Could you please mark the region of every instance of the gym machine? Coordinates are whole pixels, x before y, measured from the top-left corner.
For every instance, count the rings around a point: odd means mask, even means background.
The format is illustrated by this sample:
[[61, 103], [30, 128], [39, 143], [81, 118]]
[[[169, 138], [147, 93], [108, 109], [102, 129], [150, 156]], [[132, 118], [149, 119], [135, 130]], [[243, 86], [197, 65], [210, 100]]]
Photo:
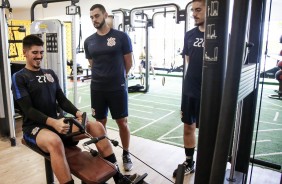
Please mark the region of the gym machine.
[[[186, 6], [185, 10], [181, 10], [179, 6], [178, 5], [173, 3], [168, 4], [154, 5], [141, 7], [137, 7], [132, 9], [128, 12], [128, 10], [120, 9], [115, 10], [111, 11], [115, 14], [120, 13], [122, 13], [122, 21], [121, 26], [124, 32], [129, 25], [129, 30], [139, 26], [135, 25], [140, 21], [135, 19], [136, 16], [140, 16], [144, 19], [140, 20], [145, 24], [144, 29], [145, 27], [145, 55], [148, 56], [150, 55], [150, 45], [149, 40], [150, 30], [149, 28], [154, 26], [154, 16], [157, 14], [162, 14], [166, 15], [168, 13], [174, 13], [175, 15], [175, 21], [178, 25], [181, 21], [188, 21], [187, 16], [188, 18], [187, 13], [189, 12], [188, 5], [190, 5], [190, 3]], [[150, 85], [149, 80], [149, 72], [150, 68], [149, 61], [149, 57], [146, 57], [145, 60], [146, 65], [145, 70], [146, 75], [145, 76], [144, 83], [144, 89], [141, 89], [137, 91], [144, 92], [148, 92], [149, 90]], [[185, 33], [187, 28], [189, 24], [190, 23], [185, 23]], [[165, 77], [163, 77], [162, 82], [163, 86], [165, 83]], [[150, 15], [150, 12], [154, 12], [152, 13]], [[150, 11], [149, 13], [147, 12]]]
[[[135, 31], [137, 27], [130, 27], [130, 23], [129, 21], [130, 17], [129, 16], [129, 11], [131, 10], [123, 9], [117, 9], [112, 11], [114, 17], [113, 20], [114, 20], [114, 24], [113, 24], [115, 29], [122, 31], [128, 34], [131, 32]], [[133, 64], [129, 74], [128, 73], [127, 80], [128, 91], [129, 93], [134, 92], [144, 92], [147, 90], [144, 90], [144, 75], [136, 76], [132, 73], [132, 71], [138, 64], [136, 63], [134, 53], [133, 56]], [[128, 86], [128, 80], [132, 80], [133, 79], [140, 79], [140, 84], [132, 85], [133, 86]], [[144, 26], [138, 26], [138, 28], [146, 29], [146, 27]], [[134, 41], [132, 42], [136, 43], [136, 37], [134, 37]]]
[[[261, 54], [262, 50], [262, 39], [266, 0], [261, 0], [255, 1], [251, 0], [245, 1], [217, 1], [207, 0], [205, 43], [202, 88], [202, 101], [200, 113], [200, 123], [195, 181], [196, 184], [207, 183], [211, 184], [226, 183], [246, 183], [248, 178], [249, 162], [258, 163], [255, 159], [250, 159], [256, 112], [256, 104], [257, 100]], [[226, 171], [227, 162], [231, 160], [231, 169]], [[232, 28], [226, 23], [232, 21]]]
[[[43, 8], [47, 8], [49, 3], [54, 3], [70, 1], [71, 5], [66, 7], [66, 14], [72, 16], [72, 56], [73, 66], [77, 66], [77, 61], [76, 56], [77, 52], [76, 45], [76, 15], [80, 14], [80, 7], [75, 5], [80, 1], [78, 0], [46, 0], [42, 1], [38, 0], [32, 4], [30, 12], [32, 24], [31, 29], [31, 33], [39, 35], [45, 41], [46, 45], [46, 52], [45, 57], [46, 61], [44, 61], [43, 67], [47, 67], [53, 69], [58, 76], [59, 80], [64, 92], [66, 93], [66, 77], [67, 79], [66, 70], [67, 62], [66, 55], [63, 42], [65, 37], [62, 23], [58, 20], [34, 20], [34, 10], [37, 5], [42, 4]], [[74, 94], [73, 101], [74, 105], [77, 105], [77, 67], [73, 67], [73, 86]], [[52, 62], [53, 63], [49, 63], [48, 60]]]
[[63, 49], [64, 44], [63, 41], [65, 40], [63, 36], [63, 27], [62, 23], [58, 20], [36, 20], [32, 22], [31, 27], [31, 34], [33, 34], [37, 35], [42, 38], [45, 44], [44, 47], [45, 47], [45, 51], [44, 58], [41, 65], [42, 68], [48, 68], [54, 70], [54, 71], [57, 75], [60, 83], [60, 86], [62, 86], [63, 92], [66, 93], [66, 70], [65, 72], [66, 66], [66, 60], [64, 52], [63, 54], [64, 48]]
[[[103, 139], [109, 139], [112, 144], [116, 146], [118, 145], [118, 142], [114, 140], [110, 140], [106, 135], [99, 137], [93, 137], [87, 132], [85, 127], [87, 123], [88, 119], [86, 113], [83, 113], [82, 117], [82, 123], [78, 122], [74, 117], [66, 117], [63, 121], [71, 126], [70, 130], [67, 134], [67, 137], [71, 138], [75, 136], [84, 134], [84, 135], [91, 139], [83, 143], [83, 147], [88, 151], [82, 151], [79, 147], [75, 146], [65, 147], [65, 152], [67, 161], [69, 165], [71, 173], [81, 180], [81, 184], [97, 184], [104, 183], [108, 180], [118, 172], [115, 165], [105, 160], [100, 156], [99, 152], [91, 148], [89, 145], [96, 143]], [[29, 146], [23, 138], [22, 143], [32, 150], [43, 156], [45, 161], [46, 179], [47, 184], [51, 184], [54, 183], [54, 178], [50, 160], [50, 155], [43, 152], [39, 149]], [[118, 184], [142, 184], [144, 179], [147, 175], [147, 173], [140, 175], [135, 174], [133, 178], [123, 175], [119, 173], [122, 177], [122, 181]], [[80, 129], [76, 132], [72, 132], [72, 126], [76, 125]]]
[[11, 10], [10, 4], [8, 0], [2, 0], [0, 7], [0, 43], [1, 41], [0, 48], [1, 51], [0, 56], [0, 60], [3, 62], [0, 62], [0, 77], [1, 81], [0, 88], [0, 94], [2, 94], [0, 98], [1, 105], [0, 109], [0, 131], [1, 135], [8, 136], [10, 136], [11, 147], [16, 145], [15, 128], [13, 97], [11, 90], [11, 80], [10, 61], [8, 57], [8, 30], [5, 9], [9, 9], [10, 12]]
[[[129, 19], [131, 28], [132, 27], [134, 27], [136, 23], [135, 24], [134, 18], [136, 15], [141, 13], [141, 15], [145, 13], [147, 10], [155, 12], [154, 13], [150, 18], [147, 14], [147, 18], [145, 42], [145, 55], [148, 56], [150, 55], [150, 48], [149, 37], [150, 33], [148, 27], [152, 27], [154, 26], [154, 22], [153, 15], [158, 12], [162, 13], [162, 11], [164, 15], [169, 12], [171, 13], [174, 12], [175, 14], [175, 21], [178, 25], [180, 21], [185, 21], [186, 16], [183, 10], [181, 10], [179, 6], [177, 4], [171, 3], [167, 3], [169, 4], [151, 5], [152, 6], [137, 7], [130, 10], [130, 17]], [[145, 76], [145, 82], [146, 88], [145, 86], [146, 93], [149, 89], [149, 74], [150, 68], [149, 61], [149, 57], [146, 57], [145, 60], [146, 65], [145, 70], [146, 75]], [[165, 77], [163, 76], [162, 81], [163, 86], [165, 83]]]

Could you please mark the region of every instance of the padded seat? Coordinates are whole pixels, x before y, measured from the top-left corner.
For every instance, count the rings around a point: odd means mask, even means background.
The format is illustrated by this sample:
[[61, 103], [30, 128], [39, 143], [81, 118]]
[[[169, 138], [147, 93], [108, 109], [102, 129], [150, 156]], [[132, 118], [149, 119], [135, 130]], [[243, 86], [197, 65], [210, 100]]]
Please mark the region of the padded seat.
[[[65, 152], [68, 163], [72, 174], [78, 178], [85, 183], [90, 184], [98, 184], [103, 183], [110, 179], [117, 172], [116, 169], [115, 165], [105, 160], [99, 156], [97, 156], [93, 157], [90, 153], [86, 151], [82, 151], [79, 147], [75, 146], [71, 146], [73, 147], [65, 147]], [[39, 150], [34, 149], [27, 145], [24, 139], [22, 139], [22, 144], [23, 144], [44, 157], [45, 158], [49, 160], [50, 160], [50, 156], [43, 152]]]

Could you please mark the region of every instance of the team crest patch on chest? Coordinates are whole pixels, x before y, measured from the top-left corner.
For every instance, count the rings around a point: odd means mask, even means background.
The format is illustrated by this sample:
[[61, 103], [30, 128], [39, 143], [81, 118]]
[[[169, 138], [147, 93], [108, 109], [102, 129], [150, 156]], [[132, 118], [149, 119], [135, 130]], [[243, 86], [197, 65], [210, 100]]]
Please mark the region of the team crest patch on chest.
[[50, 74], [45, 74], [46, 77], [48, 81], [53, 83], [54, 81], [54, 79], [52, 75]]
[[107, 39], [108, 43], [107, 41], [107, 46], [110, 46], [111, 47], [116, 45], [116, 39], [115, 41], [116, 38], [111, 37]]

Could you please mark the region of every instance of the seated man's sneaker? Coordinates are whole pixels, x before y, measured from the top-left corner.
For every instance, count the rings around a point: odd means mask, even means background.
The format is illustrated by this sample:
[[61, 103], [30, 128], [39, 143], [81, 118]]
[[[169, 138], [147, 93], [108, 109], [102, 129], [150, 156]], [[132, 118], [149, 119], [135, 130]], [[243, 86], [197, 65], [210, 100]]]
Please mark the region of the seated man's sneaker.
[[119, 180], [118, 184], [132, 184], [136, 178], [138, 178], [139, 175], [138, 174], [134, 174], [132, 175], [125, 175]]

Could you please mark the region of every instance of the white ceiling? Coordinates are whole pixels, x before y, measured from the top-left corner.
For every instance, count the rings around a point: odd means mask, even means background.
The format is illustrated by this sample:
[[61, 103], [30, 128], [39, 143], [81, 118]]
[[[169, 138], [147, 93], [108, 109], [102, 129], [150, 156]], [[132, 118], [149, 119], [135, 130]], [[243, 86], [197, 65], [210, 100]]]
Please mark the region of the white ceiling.
[[[157, 2], [163, 3], [164, 2], [176, 3], [181, 2], [181, 1], [186, 3], [186, 4], [190, 1], [176, 0], [169, 0], [171, 1], [165, 0], [124, 0], [117, 2], [120, 4], [126, 4], [130, 6], [134, 5], [135, 4], [139, 5], [143, 3], [154, 2], [156, 3], [153, 4], [159, 4]], [[20, 9], [25, 8], [30, 8], [35, 0], [9, 0], [11, 7], [15, 9], [20, 8]], [[97, 1], [85, 0], [79, 0], [80, 2], [89, 1], [93, 4], [97, 3], [101, 3], [102, 5], [105, 1], [105, 4], [108, 4], [109, 2], [109, 0], [101, 0]], [[115, 3], [115, 0], [114, 0], [110, 3]], [[117, 9], [120, 8], [125, 8], [123, 7], [117, 7]], [[70, 1], [65, 1], [68, 2], [69, 2], [70, 5]], [[45, 0], [40, 0], [43, 1]], [[52, 4], [54, 4], [53, 2]]]
[[[282, 0], [272, 0], [272, 6], [273, 4], [272, 9], [271, 20], [280, 21], [282, 21], [281, 11], [282, 7]], [[13, 8], [14, 10], [21, 9], [30, 9], [34, 1], [35, 0], [9, 0], [12, 9]], [[167, 1], [167, 0], [155, 0], [151, 1], [141, 0], [123, 0], [118, 2], [122, 2], [122, 4], [126, 4], [131, 5], [131, 6], [135, 4], [139, 6], [143, 3], [154, 2], [154, 4], [159, 4], [156, 2], [160, 2], [161, 5], [164, 1], [166, 1], [167, 4], [168, 2], [175, 3], [177, 4], [176, 0]], [[129, 8], [127, 7], [117, 7], [117, 9], [120, 8]], [[185, 1], [181, 0], [177, 1], [180, 2], [185, 2]], [[109, 0], [105, 0], [101, 2], [106, 2]], [[80, 0], [80, 2], [85, 1], [87, 0]], [[186, 1], [186, 2], [189, 2], [189, 0]], [[267, 0], [270, 2], [271, 0]], [[113, 2], [115, 2], [114, 0]], [[126, 3], [127, 2], [129, 3]]]

